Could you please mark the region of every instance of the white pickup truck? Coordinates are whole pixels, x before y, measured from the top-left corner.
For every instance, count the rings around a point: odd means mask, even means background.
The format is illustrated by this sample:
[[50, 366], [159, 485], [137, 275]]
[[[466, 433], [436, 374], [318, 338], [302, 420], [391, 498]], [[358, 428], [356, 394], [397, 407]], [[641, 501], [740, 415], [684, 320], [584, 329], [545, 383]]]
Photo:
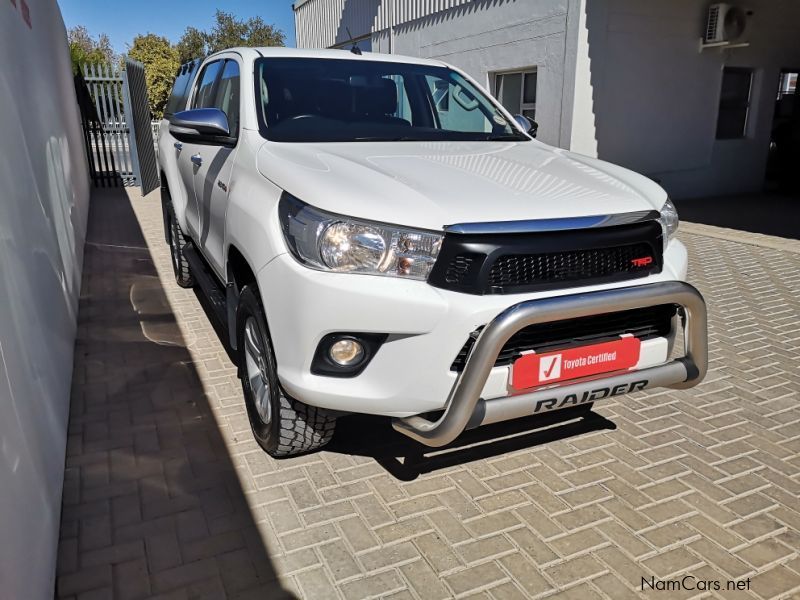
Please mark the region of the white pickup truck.
[[[390, 416], [395, 429], [428, 446], [447, 445], [468, 428], [572, 406], [580, 415], [598, 400], [653, 387], [689, 388], [701, 381], [707, 369], [706, 311], [702, 296], [686, 282], [687, 252], [674, 236], [679, 218], [662, 187], [626, 169], [537, 142], [535, 123], [507, 111], [466, 74], [439, 61], [337, 50], [309, 51], [281, 48], [236, 48], [185, 65], [178, 74], [159, 136], [164, 223], [178, 285], [203, 287], [236, 355], [252, 431], [263, 448], [273, 456], [287, 456], [321, 447], [332, 438], [337, 417], [350, 412]], [[673, 341], [681, 328], [683, 347], [675, 351]]]

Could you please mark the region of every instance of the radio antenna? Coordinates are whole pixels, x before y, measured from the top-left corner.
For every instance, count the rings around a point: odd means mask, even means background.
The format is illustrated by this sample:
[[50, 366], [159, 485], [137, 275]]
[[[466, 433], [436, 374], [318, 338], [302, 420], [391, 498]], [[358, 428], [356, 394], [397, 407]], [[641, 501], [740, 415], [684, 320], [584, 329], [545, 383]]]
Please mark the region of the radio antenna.
[[349, 38], [349, 42], [351, 42], [352, 46], [350, 52], [357, 55], [362, 55], [362, 52], [360, 48], [358, 48], [357, 43], [353, 39], [353, 37], [349, 29], [349, 27], [345, 27], [347, 33]]

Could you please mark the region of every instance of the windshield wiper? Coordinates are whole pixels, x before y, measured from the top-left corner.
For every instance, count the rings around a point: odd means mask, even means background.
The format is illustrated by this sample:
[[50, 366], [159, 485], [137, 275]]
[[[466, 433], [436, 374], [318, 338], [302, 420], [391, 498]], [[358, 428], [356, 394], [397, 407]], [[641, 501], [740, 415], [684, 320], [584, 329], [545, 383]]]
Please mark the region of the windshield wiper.
[[360, 142], [385, 141], [389, 142], [402, 141], [431, 141], [433, 140], [408, 136], [394, 137], [372, 136], [365, 136], [363, 137], [359, 137], [353, 138], [353, 141]]
[[497, 135], [493, 135], [487, 136], [486, 141], [524, 141], [529, 139], [521, 134], [499, 134]]

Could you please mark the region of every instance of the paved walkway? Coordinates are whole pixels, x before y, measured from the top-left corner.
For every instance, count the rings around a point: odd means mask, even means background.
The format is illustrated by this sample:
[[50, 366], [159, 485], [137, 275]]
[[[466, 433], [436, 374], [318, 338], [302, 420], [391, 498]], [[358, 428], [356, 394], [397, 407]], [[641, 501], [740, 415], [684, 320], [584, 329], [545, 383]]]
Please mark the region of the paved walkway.
[[[262, 453], [251, 437], [235, 371], [194, 292], [174, 285], [156, 193], [143, 199], [117, 190], [94, 195], [79, 318], [58, 572], [59, 598], [369, 598], [578, 598], [800, 598], [800, 368], [800, 248], [758, 246], [758, 235], [739, 243], [696, 226], [681, 235], [692, 255], [690, 280], [705, 294], [710, 306], [711, 369], [705, 384], [691, 391], [653, 391], [599, 405], [598, 418], [535, 429], [537, 421], [525, 420], [478, 430], [445, 451], [429, 452], [392, 432], [386, 420], [366, 417], [344, 418], [330, 448], [310, 456], [277, 461]], [[688, 574], [697, 590], [642, 592], [643, 578], [660, 587]], [[703, 591], [701, 580], [720, 581], [721, 590]], [[726, 591], [728, 580], [736, 580], [745, 591]]]

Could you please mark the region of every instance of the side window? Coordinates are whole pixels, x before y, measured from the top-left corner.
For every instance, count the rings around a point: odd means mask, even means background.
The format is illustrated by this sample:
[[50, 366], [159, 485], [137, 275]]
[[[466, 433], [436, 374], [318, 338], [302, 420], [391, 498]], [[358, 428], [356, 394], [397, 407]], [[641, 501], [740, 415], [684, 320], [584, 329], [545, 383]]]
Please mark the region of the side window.
[[222, 64], [221, 61], [215, 61], [206, 65], [201, 72], [198, 79], [198, 84], [193, 98], [191, 108], [214, 108], [215, 84]]
[[175, 113], [185, 109], [187, 97], [190, 89], [190, 85], [193, 80], [199, 66], [200, 60], [196, 59], [181, 66], [175, 79], [170, 97], [167, 102], [164, 112], [165, 117], [168, 117]]
[[448, 82], [441, 79], [429, 78], [429, 84], [432, 80], [433, 86], [432, 93], [433, 102], [438, 112], [445, 112], [449, 111], [450, 86]]
[[234, 60], [226, 60], [219, 83], [214, 106], [224, 112], [227, 117], [232, 137], [238, 137], [240, 105], [239, 91], [240, 73], [238, 63]]
[[425, 79], [442, 129], [453, 131], [484, 131], [489, 133], [496, 124], [487, 119], [477, 100], [461, 86], [455, 82], [426, 74]]
[[394, 82], [397, 92], [397, 97], [396, 108], [391, 115], [397, 118], [405, 120], [409, 123], [413, 123], [413, 117], [409, 102], [407, 89], [406, 88], [404, 77], [401, 75], [388, 75], [383, 77]]

